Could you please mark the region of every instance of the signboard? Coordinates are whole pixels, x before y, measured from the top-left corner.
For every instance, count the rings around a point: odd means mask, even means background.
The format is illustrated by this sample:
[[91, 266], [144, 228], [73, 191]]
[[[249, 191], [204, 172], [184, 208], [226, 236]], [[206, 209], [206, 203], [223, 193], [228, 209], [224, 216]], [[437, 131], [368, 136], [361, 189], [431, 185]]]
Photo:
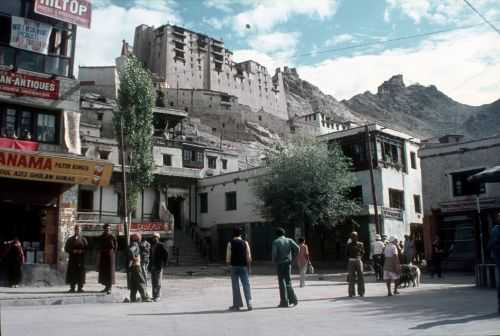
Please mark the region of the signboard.
[[[156, 232], [162, 234], [167, 233], [171, 233], [171, 227], [168, 223], [160, 222], [134, 222], [130, 224], [130, 233], [139, 233], [142, 235], [146, 235], [150, 234], [151, 235]], [[119, 223], [118, 230], [119, 234], [124, 235], [124, 225]]]
[[59, 98], [59, 81], [57, 80], [22, 74], [12, 71], [6, 71], [0, 70], [0, 91], [16, 94], [37, 97], [48, 99], [53, 99], [55, 100]]
[[46, 54], [48, 53], [48, 46], [52, 28], [50, 25], [29, 19], [15, 16], [12, 17], [10, 46], [17, 48], [39, 53]]
[[67, 158], [58, 156], [45, 155], [34, 153], [21, 152], [4, 149], [0, 149], [0, 177], [48, 182], [101, 186], [108, 185], [112, 174], [112, 164], [98, 161]]
[[90, 29], [91, 23], [91, 0], [35, 0], [34, 12], [38, 14], [50, 17], [86, 28]]

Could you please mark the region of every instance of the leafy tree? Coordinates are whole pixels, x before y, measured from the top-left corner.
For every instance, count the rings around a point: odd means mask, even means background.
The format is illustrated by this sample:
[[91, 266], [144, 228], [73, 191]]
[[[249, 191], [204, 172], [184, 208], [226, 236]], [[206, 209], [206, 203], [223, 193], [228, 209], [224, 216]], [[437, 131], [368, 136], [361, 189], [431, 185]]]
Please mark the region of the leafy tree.
[[276, 224], [292, 230], [297, 227], [301, 228], [305, 235], [312, 226], [329, 226], [357, 212], [360, 208], [355, 201], [350, 199], [350, 191], [353, 184], [353, 175], [350, 171], [351, 163], [350, 159], [345, 156], [337, 145], [330, 145], [313, 139], [297, 138], [285, 146], [280, 146], [269, 152], [267, 158], [268, 173], [262, 178], [257, 180], [255, 187], [256, 194], [262, 202], [261, 208], [263, 215]]
[[[120, 74], [120, 83], [118, 95], [118, 105], [119, 109], [114, 111], [113, 118], [113, 122], [115, 130], [120, 146], [124, 145], [127, 167], [127, 193], [128, 217], [136, 207], [139, 193], [143, 190], [151, 185], [154, 177], [153, 172], [154, 165], [153, 156], [153, 109], [155, 102], [155, 89], [149, 71], [144, 68], [139, 60], [131, 56]], [[123, 124], [124, 142], [122, 145], [120, 134]]]

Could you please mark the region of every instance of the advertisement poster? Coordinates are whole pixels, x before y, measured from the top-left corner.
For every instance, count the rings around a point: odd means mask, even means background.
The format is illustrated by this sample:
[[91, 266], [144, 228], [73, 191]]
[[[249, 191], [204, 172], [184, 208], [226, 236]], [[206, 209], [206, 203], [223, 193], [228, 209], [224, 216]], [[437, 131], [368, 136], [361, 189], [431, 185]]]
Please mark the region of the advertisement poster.
[[91, 23], [91, 4], [90, 0], [35, 0], [35, 13], [50, 17], [86, 28], [90, 29]]
[[48, 48], [49, 40], [52, 29], [51, 25], [20, 17], [12, 16], [11, 35], [10, 46], [21, 49], [44, 54], [48, 54]]

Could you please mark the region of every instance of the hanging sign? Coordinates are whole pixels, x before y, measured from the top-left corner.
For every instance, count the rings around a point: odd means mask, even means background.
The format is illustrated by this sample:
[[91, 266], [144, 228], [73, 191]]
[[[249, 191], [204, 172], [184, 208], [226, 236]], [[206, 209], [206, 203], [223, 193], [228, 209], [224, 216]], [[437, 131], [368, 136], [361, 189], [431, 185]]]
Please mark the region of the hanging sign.
[[34, 12], [38, 14], [50, 17], [86, 28], [90, 29], [91, 23], [91, 4], [90, 0], [35, 0]]
[[52, 29], [50, 25], [29, 19], [13, 16], [12, 17], [10, 46], [17, 48], [39, 53], [46, 54], [48, 53], [48, 48], [49, 40]]
[[0, 70], [0, 91], [48, 99], [59, 99], [59, 81], [54, 79], [45, 78], [29, 75], [22, 74], [12, 71], [6, 71]]

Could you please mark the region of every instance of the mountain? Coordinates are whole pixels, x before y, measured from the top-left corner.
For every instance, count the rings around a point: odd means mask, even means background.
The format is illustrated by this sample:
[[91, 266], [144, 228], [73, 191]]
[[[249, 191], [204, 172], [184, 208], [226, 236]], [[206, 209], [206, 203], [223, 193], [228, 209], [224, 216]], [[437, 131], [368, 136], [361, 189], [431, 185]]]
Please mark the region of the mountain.
[[285, 88], [287, 92], [287, 103], [289, 117], [317, 112], [323, 112], [334, 120], [375, 121], [388, 125], [422, 138], [428, 138], [453, 133], [463, 134], [469, 138], [477, 138], [489, 136], [496, 134], [500, 126], [500, 100], [493, 103], [479, 106], [472, 106], [460, 103], [452, 99], [432, 85], [424, 86], [417, 84], [406, 86], [402, 75], [396, 75], [379, 85], [376, 95], [369, 92], [359, 94], [347, 100], [337, 101], [334, 97], [324, 94], [320, 89], [299, 77], [295, 69], [289, 69], [285, 68], [284, 75]]
[[291, 120], [297, 116], [301, 116], [317, 112], [321, 112], [335, 120], [345, 121], [349, 120], [354, 121], [361, 121], [365, 119], [355, 113], [342, 103], [336, 100], [333, 96], [324, 94], [319, 88], [300, 78], [295, 68], [284, 67], [283, 78], [287, 102], [288, 115]]

